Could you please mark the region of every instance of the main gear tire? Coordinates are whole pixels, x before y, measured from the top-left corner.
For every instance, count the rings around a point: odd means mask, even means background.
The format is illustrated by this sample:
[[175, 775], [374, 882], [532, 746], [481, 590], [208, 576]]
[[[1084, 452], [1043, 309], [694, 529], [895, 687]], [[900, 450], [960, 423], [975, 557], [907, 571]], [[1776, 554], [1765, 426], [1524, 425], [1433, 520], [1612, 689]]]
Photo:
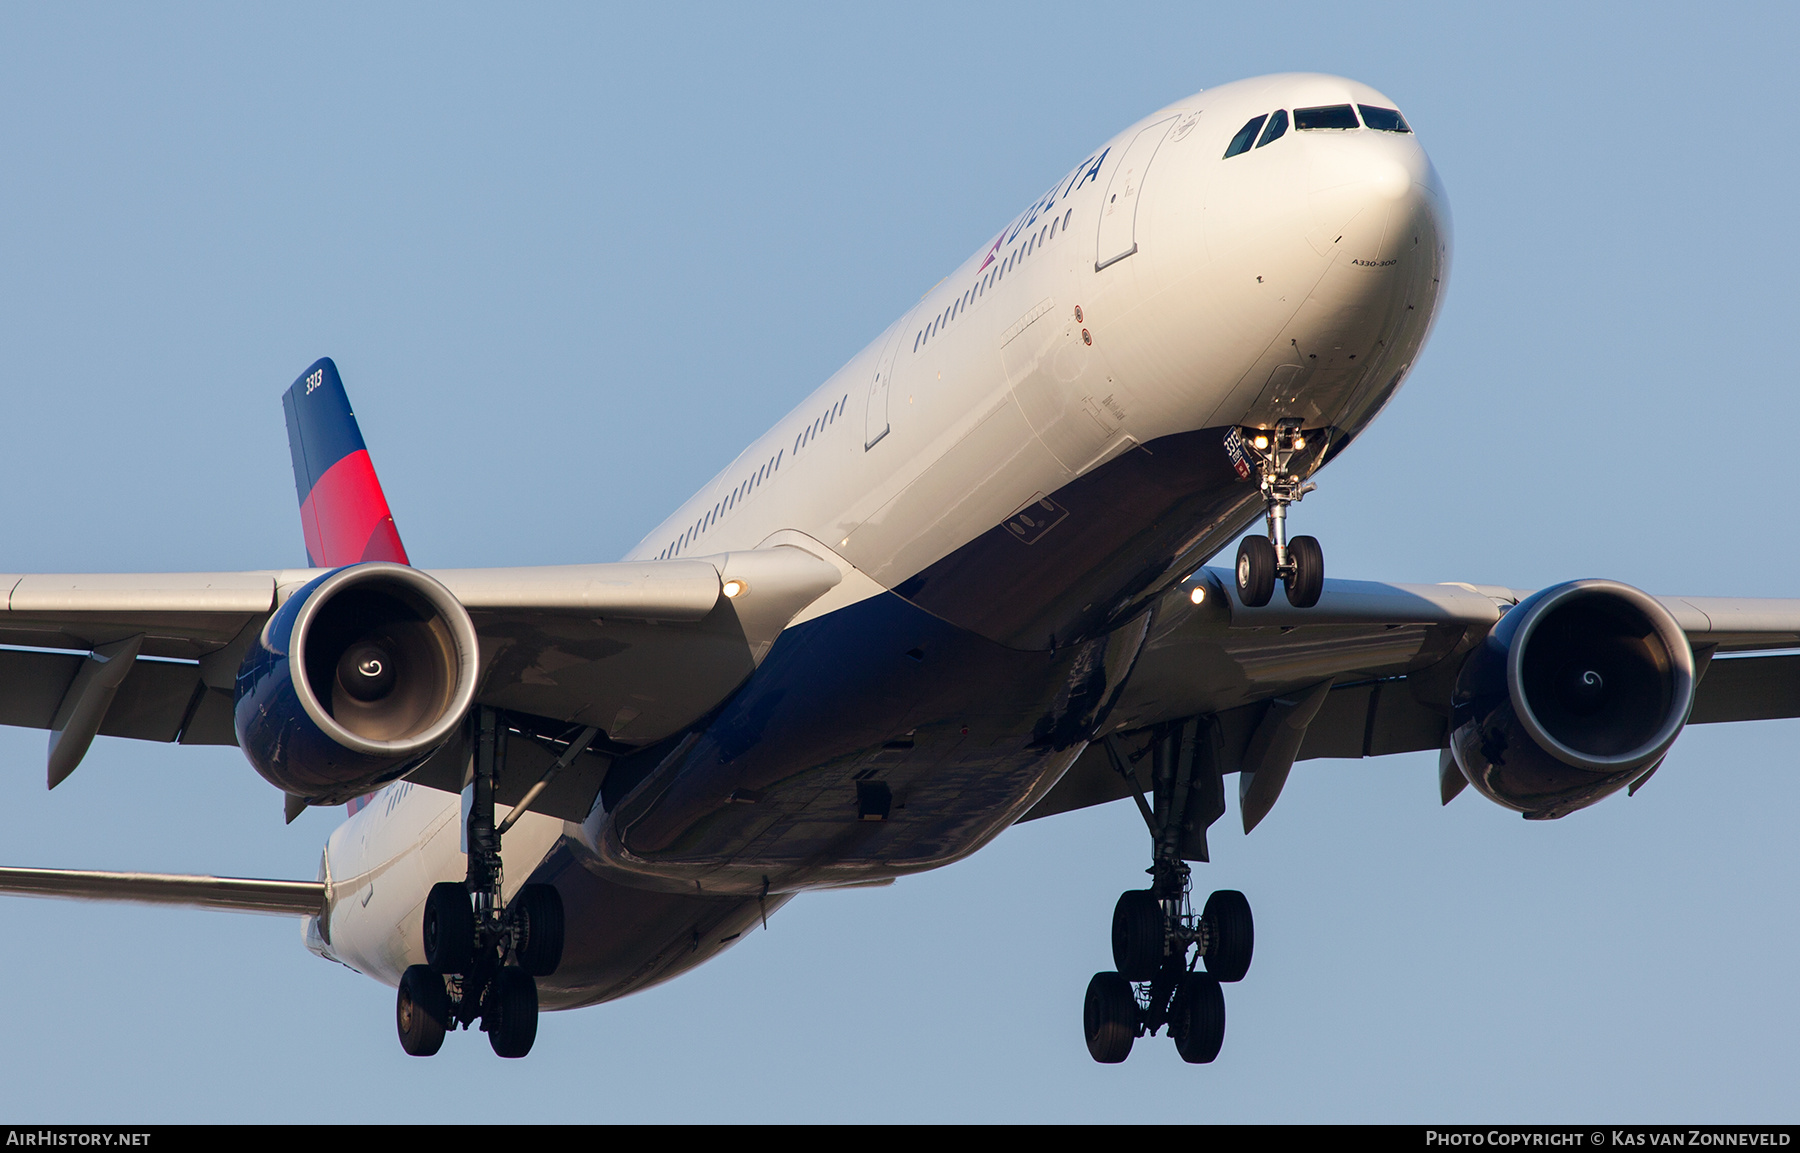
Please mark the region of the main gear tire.
[[537, 1030], [538, 1002], [535, 980], [521, 969], [509, 966], [499, 970], [490, 989], [482, 1017], [482, 1029], [488, 1032], [490, 1044], [496, 1055], [505, 1058], [521, 1058], [527, 1055], [533, 1046]]
[[1088, 985], [1084, 1006], [1084, 1029], [1087, 1046], [1094, 1060], [1101, 1063], [1122, 1063], [1130, 1053], [1138, 1029], [1138, 1005], [1130, 982], [1117, 972], [1095, 974]]
[[409, 1055], [423, 1057], [435, 1055], [441, 1047], [451, 1020], [451, 1007], [443, 976], [425, 965], [412, 965], [404, 971], [397, 991], [396, 1024], [402, 1048]]
[[1220, 890], [1210, 894], [1203, 908], [1202, 922], [1210, 925], [1210, 937], [1205, 955], [1205, 970], [1218, 981], [1230, 983], [1242, 980], [1251, 964], [1254, 947], [1254, 926], [1250, 905], [1243, 893], [1233, 890]]
[[442, 974], [466, 974], [473, 967], [475, 946], [475, 920], [468, 887], [463, 883], [446, 881], [434, 885], [428, 894], [423, 913], [423, 933], [426, 962], [434, 972]]
[[1209, 1063], [1216, 1058], [1221, 1048], [1225, 1030], [1225, 1004], [1220, 983], [1211, 973], [1188, 973], [1183, 976], [1172, 999], [1169, 1030], [1181, 1058], [1187, 1063]]
[[522, 970], [533, 977], [549, 976], [555, 972], [561, 960], [565, 937], [564, 907], [559, 893], [553, 885], [535, 883], [522, 886], [509, 908], [516, 920], [519, 935], [515, 955]]
[[1122, 894], [1116, 903], [1112, 925], [1112, 949], [1117, 971], [1128, 981], [1147, 981], [1156, 976], [1164, 961], [1164, 916], [1161, 904], [1151, 890], [1131, 890]]

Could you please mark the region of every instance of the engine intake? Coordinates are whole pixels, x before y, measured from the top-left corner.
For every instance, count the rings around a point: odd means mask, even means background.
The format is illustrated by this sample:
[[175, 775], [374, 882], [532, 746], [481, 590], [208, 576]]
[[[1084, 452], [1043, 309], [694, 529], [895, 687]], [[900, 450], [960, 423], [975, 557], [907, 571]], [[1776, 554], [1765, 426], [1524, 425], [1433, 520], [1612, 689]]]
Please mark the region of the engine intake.
[[1667, 609], [1642, 591], [1612, 580], [1579, 580], [1541, 590], [1509, 611], [1465, 662], [1457, 680], [1450, 743], [1457, 765], [1472, 785], [1489, 798], [1532, 819], [1555, 818], [1597, 802], [1657, 765], [1685, 726], [1694, 700], [1694, 661], [1688, 639]]
[[300, 588], [272, 615], [238, 671], [234, 720], [240, 746], [261, 775], [287, 792], [321, 805], [344, 802], [408, 771], [449, 740], [474, 698], [479, 643], [467, 611], [441, 583], [408, 566], [374, 561], [334, 570]]

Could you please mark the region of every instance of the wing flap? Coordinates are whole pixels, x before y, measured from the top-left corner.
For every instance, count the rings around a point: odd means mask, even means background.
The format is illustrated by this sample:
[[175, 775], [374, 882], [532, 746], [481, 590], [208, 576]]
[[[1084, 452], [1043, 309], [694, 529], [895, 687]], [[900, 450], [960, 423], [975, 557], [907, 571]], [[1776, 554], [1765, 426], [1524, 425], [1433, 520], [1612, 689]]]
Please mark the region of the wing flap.
[[1715, 658], [1710, 662], [1696, 690], [1695, 701], [1689, 723], [1701, 724], [1800, 717], [1800, 654], [1783, 654], [1766, 656]]
[[177, 739], [200, 687], [200, 675], [197, 665], [183, 662], [137, 660], [119, 687], [98, 729], [99, 735], [172, 743]]
[[48, 730], [68, 689], [73, 682], [85, 658], [77, 654], [5, 650], [0, 650], [0, 724]]

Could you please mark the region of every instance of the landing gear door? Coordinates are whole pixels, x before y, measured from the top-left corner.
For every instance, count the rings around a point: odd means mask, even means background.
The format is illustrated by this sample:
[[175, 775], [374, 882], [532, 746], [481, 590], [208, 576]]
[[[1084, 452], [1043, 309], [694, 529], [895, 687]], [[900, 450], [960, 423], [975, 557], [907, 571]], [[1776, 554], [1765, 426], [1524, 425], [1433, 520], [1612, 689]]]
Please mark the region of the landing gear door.
[[904, 320], [891, 331], [870, 383], [867, 401], [865, 431], [865, 452], [871, 449], [889, 433], [888, 402], [890, 382], [900, 343], [900, 337], [905, 325]]
[[1135, 220], [1140, 192], [1148, 169], [1157, 150], [1177, 118], [1172, 116], [1141, 130], [1128, 147], [1115, 169], [1102, 204], [1095, 268], [1097, 272], [1134, 254], [1138, 249], [1135, 234]]

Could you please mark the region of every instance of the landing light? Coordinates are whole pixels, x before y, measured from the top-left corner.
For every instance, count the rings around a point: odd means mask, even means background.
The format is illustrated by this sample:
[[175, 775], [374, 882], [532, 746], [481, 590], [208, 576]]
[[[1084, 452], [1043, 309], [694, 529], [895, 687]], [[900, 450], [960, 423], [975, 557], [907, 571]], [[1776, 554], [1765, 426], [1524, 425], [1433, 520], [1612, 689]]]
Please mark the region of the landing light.
[[746, 590], [747, 586], [742, 580], [733, 579], [725, 581], [722, 587], [723, 596], [730, 599], [736, 598]]
[[1260, 450], [1268, 448], [1269, 440], [1267, 436], [1263, 435], [1258, 435], [1253, 440], [1254, 447]]
[[1301, 450], [1305, 448], [1305, 439], [1302, 437], [1296, 436], [1293, 442], [1293, 447], [1297, 450]]
[[1198, 605], [1203, 603], [1206, 596], [1206, 592], [1204, 586], [1196, 586], [1191, 590], [1189, 598], [1193, 604]]

